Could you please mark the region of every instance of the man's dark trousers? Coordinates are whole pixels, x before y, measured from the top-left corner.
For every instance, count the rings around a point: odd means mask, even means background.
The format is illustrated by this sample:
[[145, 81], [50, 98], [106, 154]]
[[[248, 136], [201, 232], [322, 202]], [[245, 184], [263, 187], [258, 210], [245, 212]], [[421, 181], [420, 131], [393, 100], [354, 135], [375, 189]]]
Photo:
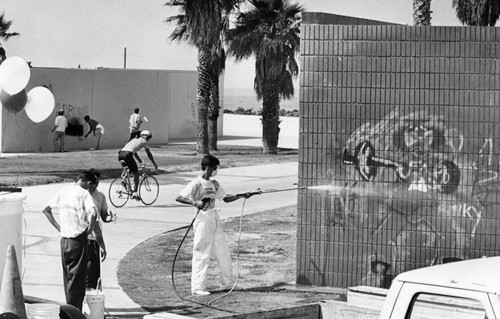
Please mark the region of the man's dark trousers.
[[87, 233], [85, 232], [74, 238], [61, 238], [61, 252], [63, 271], [65, 295], [66, 295], [66, 303], [82, 310], [83, 301], [85, 296], [86, 286], [86, 273], [88, 260]]
[[101, 284], [100, 279], [101, 275], [100, 270], [100, 249], [99, 245], [96, 240], [90, 239], [88, 241], [88, 252], [89, 260], [87, 265], [87, 269], [86, 288], [97, 289], [101, 289]]

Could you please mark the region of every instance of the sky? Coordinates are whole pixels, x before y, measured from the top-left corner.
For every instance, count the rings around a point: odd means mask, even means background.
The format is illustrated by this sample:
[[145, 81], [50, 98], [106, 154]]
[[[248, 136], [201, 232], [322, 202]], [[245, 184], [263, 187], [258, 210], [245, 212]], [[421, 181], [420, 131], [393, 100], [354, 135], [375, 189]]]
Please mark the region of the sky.
[[[166, 18], [176, 14], [176, 10], [163, 4], [167, 0], [35, 0], [1, 0], [0, 11], [4, 13], [6, 19], [13, 22], [9, 32], [18, 32], [21, 36], [0, 42], [7, 52], [7, 56], [19, 56], [28, 61], [35, 67], [87, 68], [92, 69], [99, 67], [110, 68], [120, 68], [147, 69], [197, 70], [197, 50], [187, 45], [173, 42], [168, 39], [173, 27], [163, 22]], [[412, 0], [290, 0], [302, 5], [309, 12], [323, 12], [402, 24], [412, 25]], [[254, 60], [235, 63], [230, 58], [226, 65], [224, 84], [226, 89], [252, 89], [254, 74]], [[460, 26], [459, 22], [451, 5], [452, 0], [433, 0], [431, 4], [432, 16], [432, 25]]]

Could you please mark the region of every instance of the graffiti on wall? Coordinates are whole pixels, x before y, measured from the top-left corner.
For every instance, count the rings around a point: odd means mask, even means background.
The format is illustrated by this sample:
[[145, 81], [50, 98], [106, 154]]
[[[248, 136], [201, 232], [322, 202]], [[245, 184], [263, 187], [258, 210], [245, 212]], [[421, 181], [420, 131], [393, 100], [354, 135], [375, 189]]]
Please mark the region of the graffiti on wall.
[[333, 201], [327, 220], [328, 226], [350, 232], [370, 248], [362, 255], [361, 284], [380, 287], [388, 287], [393, 276], [408, 270], [441, 263], [477, 257], [500, 247], [486, 246], [484, 238], [498, 226], [495, 221], [495, 210], [491, 206], [496, 205], [499, 182], [498, 172], [500, 165], [494, 152], [496, 146], [491, 136], [472, 137], [454, 127], [454, 121], [423, 111], [402, 114], [395, 109], [380, 121], [365, 123], [348, 137], [342, 156], [346, 177], [342, 190], [329, 199]]
[[56, 105], [55, 110], [63, 109], [67, 118], [75, 118], [73, 117], [79, 118], [83, 118], [88, 112], [88, 105], [80, 106], [69, 103], [64, 103], [56, 102]]
[[[57, 102], [56, 100], [56, 103], [54, 109], [54, 113], [57, 114], [57, 111], [61, 109], [65, 111], [65, 116], [68, 118], [74, 118], [72, 117], [81, 118], [87, 114], [89, 109], [88, 105], [80, 106], [73, 103], [65, 103]], [[48, 88], [54, 95], [56, 99], [57, 100], [57, 96], [54, 88], [52, 84], [49, 83], [42, 86]]]

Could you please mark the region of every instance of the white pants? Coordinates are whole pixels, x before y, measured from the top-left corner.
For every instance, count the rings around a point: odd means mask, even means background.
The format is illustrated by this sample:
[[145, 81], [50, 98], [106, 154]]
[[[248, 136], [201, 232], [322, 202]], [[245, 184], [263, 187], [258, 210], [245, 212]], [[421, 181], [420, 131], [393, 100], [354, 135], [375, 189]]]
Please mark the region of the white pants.
[[218, 212], [218, 208], [206, 211], [200, 211], [193, 225], [194, 235], [192, 264], [191, 287], [192, 292], [199, 290], [206, 290], [206, 283], [208, 268], [212, 255], [218, 263], [221, 275], [220, 281], [221, 285], [226, 286], [233, 284], [231, 257], [229, 248], [227, 244]]
[[103, 135], [104, 135], [105, 131], [104, 127], [100, 124], [99, 123], [96, 127], [96, 131], [99, 130], [100, 130], [100, 134]]

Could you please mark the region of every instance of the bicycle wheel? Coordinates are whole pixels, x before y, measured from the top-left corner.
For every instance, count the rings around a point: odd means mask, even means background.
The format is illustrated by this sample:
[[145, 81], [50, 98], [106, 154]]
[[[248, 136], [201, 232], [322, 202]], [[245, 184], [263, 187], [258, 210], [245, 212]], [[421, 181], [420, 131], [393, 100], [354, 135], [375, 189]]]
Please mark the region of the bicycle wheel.
[[118, 207], [116, 208], [121, 207], [125, 205], [128, 200], [130, 196], [129, 192], [127, 190], [127, 186], [125, 182], [124, 183], [120, 177], [112, 181], [109, 188], [109, 199], [113, 206]]
[[146, 175], [141, 181], [139, 185], [139, 196], [142, 202], [146, 205], [150, 205], [154, 203], [158, 197], [159, 193], [159, 184], [156, 178], [150, 175]]

